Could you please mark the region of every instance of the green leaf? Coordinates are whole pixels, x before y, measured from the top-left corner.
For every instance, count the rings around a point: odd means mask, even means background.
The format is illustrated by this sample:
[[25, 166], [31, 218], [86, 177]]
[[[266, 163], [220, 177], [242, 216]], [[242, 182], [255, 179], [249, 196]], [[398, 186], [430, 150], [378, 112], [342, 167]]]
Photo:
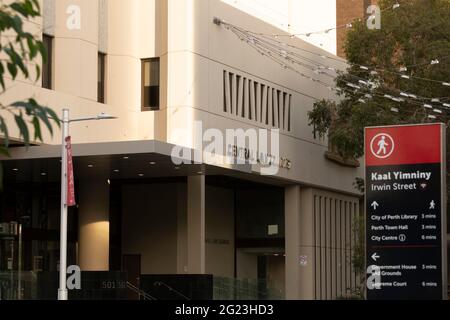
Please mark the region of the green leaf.
[[28, 70], [24, 63], [23, 58], [17, 53], [11, 43], [9, 48], [5, 48], [4, 50], [8, 55], [15, 66], [20, 68], [20, 69], [24, 74], [27, 79], [28, 77]]
[[61, 127], [61, 121], [58, 116], [54, 111], [54, 110], [51, 109], [47, 107], [45, 108], [48, 115], [57, 125], [59, 127]]
[[31, 12], [30, 11], [24, 3], [15, 2], [10, 5], [11, 9], [12, 9], [17, 12], [24, 16], [24, 17], [28, 17]]
[[23, 118], [23, 114], [21, 113], [20, 115], [16, 115], [15, 118], [16, 123], [20, 131], [21, 136], [24, 138], [24, 142], [26, 146], [29, 146], [30, 143], [29, 130]]
[[53, 129], [46, 111], [45, 109], [41, 109], [37, 111], [37, 117], [45, 124], [47, 128], [53, 136]]
[[8, 70], [14, 81], [15, 77], [16, 78], [18, 71], [17, 66], [14, 64], [10, 62], [8, 62], [7, 65]]
[[39, 105], [35, 99], [32, 98], [27, 101], [18, 101], [10, 105], [17, 108], [23, 108], [27, 115], [33, 115], [37, 117], [39, 121], [43, 122], [53, 136], [53, 129], [52, 124], [50, 120], [52, 120], [56, 123], [59, 128], [60, 124], [60, 120], [54, 111], [50, 108]]
[[3, 145], [6, 147], [10, 146], [9, 145], [9, 134], [7, 126], [5, 121], [3, 117], [0, 116], [0, 132], [4, 133], [3, 134]]
[[41, 69], [39, 65], [40, 64], [36, 64], [35, 68], [36, 72], [36, 77], [35, 81], [38, 81], [40, 79], [41, 75]]
[[5, 70], [4, 69], [3, 62], [0, 61], [0, 85], [1, 85], [3, 90], [5, 90], [4, 73]]
[[33, 37], [31, 34], [27, 34], [26, 36], [28, 48], [29, 50], [29, 56], [30, 60], [32, 60], [37, 56], [38, 50], [37, 46]]
[[37, 49], [40, 53], [42, 57], [43, 61], [43, 63], [47, 63], [48, 61], [48, 52], [46, 48], [43, 43], [44, 42], [38, 41], [36, 43]]
[[2, 155], [9, 158], [10, 156], [10, 154], [8, 148], [4, 147], [5, 146], [0, 146], [0, 155]]
[[19, 16], [16, 16], [12, 17], [12, 26], [11, 26], [18, 35], [19, 38], [22, 35], [23, 31], [23, 24], [22, 20]]
[[36, 116], [34, 117], [33, 118], [32, 122], [34, 129], [35, 137], [35, 141], [43, 141], [43, 140], [41, 132], [40, 124], [39, 120]]
[[19, 101], [12, 104], [10, 105], [13, 107], [19, 108], [23, 108], [28, 116], [35, 113], [36, 112], [35, 109], [37, 108], [28, 101]]

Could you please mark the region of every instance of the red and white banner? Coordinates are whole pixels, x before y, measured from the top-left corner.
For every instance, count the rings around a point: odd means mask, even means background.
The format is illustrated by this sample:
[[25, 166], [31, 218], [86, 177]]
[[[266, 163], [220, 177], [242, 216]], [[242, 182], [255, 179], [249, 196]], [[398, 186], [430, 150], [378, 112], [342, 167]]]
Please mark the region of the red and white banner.
[[74, 206], [76, 205], [75, 194], [75, 188], [74, 177], [73, 166], [72, 149], [71, 138], [70, 136], [65, 139], [66, 142], [67, 158], [67, 203], [66, 203], [68, 207]]

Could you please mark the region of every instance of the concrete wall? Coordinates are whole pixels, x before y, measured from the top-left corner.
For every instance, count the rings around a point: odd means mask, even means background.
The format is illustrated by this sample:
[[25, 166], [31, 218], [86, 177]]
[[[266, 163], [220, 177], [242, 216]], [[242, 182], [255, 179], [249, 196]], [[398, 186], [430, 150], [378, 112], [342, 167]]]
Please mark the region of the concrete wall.
[[127, 185], [123, 187], [122, 204], [122, 254], [141, 254], [141, 269], [143, 274], [177, 274], [177, 211], [176, 190], [176, 184], [150, 184], [148, 185]]
[[359, 207], [359, 199], [338, 194], [314, 189], [301, 189], [297, 187], [288, 187], [286, 191], [286, 291], [287, 299], [331, 300], [348, 295], [351, 288], [356, 288], [359, 283], [360, 279], [352, 264], [352, 259], [356, 242], [354, 229], [355, 218], [360, 214]]
[[221, 277], [234, 278], [235, 254], [235, 234], [234, 211], [234, 190], [208, 186], [206, 188], [206, 273]]
[[[186, 184], [172, 184], [155, 184], [127, 185], [123, 186], [122, 205], [122, 254], [141, 254], [142, 274], [181, 274], [186, 273], [187, 263], [187, 211]], [[234, 194], [232, 190], [207, 186], [206, 191], [206, 273], [224, 277], [234, 278]]]
[[[357, 170], [340, 166], [326, 159], [323, 154], [328, 150], [327, 141], [315, 139], [309, 126], [307, 114], [312, 108], [316, 98], [335, 98], [326, 87], [310, 81], [289, 70], [285, 70], [276, 63], [258, 53], [244, 42], [240, 41], [233, 33], [212, 23], [213, 17], [219, 17], [228, 22], [250, 30], [271, 34], [279, 30], [244, 12], [220, 0], [202, 1], [170, 0], [169, 5], [168, 28], [169, 32], [168, 52], [169, 58], [168, 88], [169, 88], [167, 135], [168, 142], [195, 148], [193, 121], [202, 121], [204, 130], [214, 127], [224, 133], [226, 129], [248, 129], [253, 128], [270, 129], [274, 127], [250, 119], [224, 112], [224, 70], [256, 82], [272, 86], [292, 95], [291, 131], [281, 127], [280, 148], [280, 156], [288, 158], [292, 161], [292, 170], [282, 169], [277, 173], [278, 177], [307, 184], [354, 193], [353, 183], [356, 176], [360, 174]], [[298, 39], [288, 39], [292, 44], [320, 54], [326, 54], [324, 51]], [[317, 75], [305, 69], [306, 74], [333, 85], [329, 78]], [[252, 171], [258, 174], [260, 168], [253, 165]], [[332, 66], [340, 68], [344, 66], [327, 61]], [[310, 59], [321, 59], [315, 55], [309, 55]]]
[[[44, 21], [40, 18], [30, 23], [26, 23], [26, 28], [34, 34], [46, 33], [54, 36], [54, 46], [53, 75], [54, 91], [40, 88], [40, 81], [16, 81], [13, 85], [8, 81], [8, 90], [2, 98], [2, 103], [11, 103], [17, 100], [35, 97], [42, 105], [47, 105], [60, 114], [63, 108], [69, 108], [73, 118], [99, 115], [102, 111], [120, 117], [119, 121], [106, 121], [101, 124], [85, 123], [81, 125], [73, 125], [71, 129], [74, 143], [87, 143], [112, 141], [143, 140], [153, 139], [160, 126], [155, 126], [155, 112], [141, 113], [140, 99], [141, 71], [140, 59], [164, 55], [164, 15], [155, 12], [155, 8], [160, 9], [162, 0], [132, 0], [125, 2], [118, 0], [61, 0], [55, 1], [47, 0], [42, 2], [43, 6]], [[106, 71], [106, 104], [97, 103], [97, 53], [100, 51], [107, 54]], [[80, 29], [68, 29], [67, 23], [73, 15], [67, 10], [74, 5], [80, 8]], [[53, 138], [45, 131], [44, 142], [50, 144], [57, 144], [60, 136], [57, 129]], [[11, 126], [11, 138], [18, 138], [18, 131]]]

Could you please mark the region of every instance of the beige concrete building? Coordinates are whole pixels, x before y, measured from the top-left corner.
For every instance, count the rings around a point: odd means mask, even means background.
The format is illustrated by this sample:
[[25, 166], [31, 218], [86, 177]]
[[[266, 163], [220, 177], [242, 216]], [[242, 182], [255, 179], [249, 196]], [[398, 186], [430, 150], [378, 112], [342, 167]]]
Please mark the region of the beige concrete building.
[[[360, 214], [360, 197], [353, 185], [356, 177], [362, 176], [360, 169], [335, 163], [326, 157], [327, 142], [314, 136], [307, 115], [316, 99], [335, 98], [325, 86], [302, 77], [258, 53], [224, 27], [213, 23], [214, 16], [257, 33], [275, 33], [280, 31], [254, 15], [250, 15], [220, 0], [44, 0], [42, 18], [28, 27], [43, 36], [51, 52], [50, 64], [45, 66], [43, 85], [20, 80], [11, 84], [2, 99], [5, 103], [32, 97], [61, 114], [66, 107], [72, 119], [94, 116], [102, 112], [115, 116], [116, 120], [72, 123], [70, 130], [74, 150], [77, 207], [69, 209], [69, 263], [79, 265], [83, 271], [128, 271], [128, 282], [138, 285], [141, 275], [213, 275], [215, 290], [228, 279], [233, 279], [233, 287], [220, 287], [213, 297], [223, 298], [221, 293], [234, 291], [234, 298], [248, 295], [240, 294], [244, 284], [263, 282], [271, 297], [294, 299], [334, 299], [345, 295], [357, 285], [358, 277], [351, 262], [356, 243], [352, 232], [354, 218]], [[55, 271], [58, 267], [60, 152], [61, 134], [57, 131], [53, 136], [46, 134], [44, 143], [27, 149], [19, 147], [12, 150], [12, 158], [5, 161], [5, 193], [1, 195], [0, 222], [22, 221], [24, 230], [23, 269], [29, 271]], [[261, 164], [222, 165], [205, 160], [200, 163], [177, 165], [171, 157], [174, 146], [182, 146], [197, 154], [207, 143], [200, 145], [196, 139], [195, 121], [201, 121], [203, 130], [216, 129], [224, 135], [227, 129], [280, 129], [279, 155], [285, 162], [274, 176], [261, 175]], [[292, 44], [313, 52], [308, 58], [317, 59], [326, 52], [299, 39], [288, 39]], [[305, 69], [306, 74], [332, 85], [332, 79]], [[18, 131], [11, 131], [11, 136], [20, 142]], [[222, 153], [229, 156], [231, 145], [227, 145]], [[256, 286], [257, 298], [262, 287]]]

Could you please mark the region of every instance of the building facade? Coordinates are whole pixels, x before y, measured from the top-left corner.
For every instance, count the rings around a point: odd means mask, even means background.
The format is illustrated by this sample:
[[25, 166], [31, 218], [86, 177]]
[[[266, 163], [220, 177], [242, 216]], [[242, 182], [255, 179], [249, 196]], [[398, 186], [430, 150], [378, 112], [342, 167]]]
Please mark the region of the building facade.
[[[336, 0], [336, 6], [337, 26], [342, 26], [358, 19], [366, 19], [373, 13], [369, 10], [372, 5], [377, 5], [379, 0], [352, 0], [348, 1], [342, 0]], [[345, 57], [346, 53], [344, 48], [347, 37], [348, 29], [344, 28], [337, 29], [336, 40], [337, 40], [336, 45], [337, 50], [336, 54], [341, 57]]]
[[[354, 221], [360, 214], [360, 195], [354, 186], [355, 178], [363, 176], [358, 166], [338, 164], [327, 157], [328, 142], [313, 135], [307, 116], [317, 98], [337, 99], [327, 86], [298, 75], [257, 52], [222, 25], [213, 22], [215, 17], [254, 32], [272, 34], [281, 31], [262, 19], [221, 0], [57, 0], [44, 0], [43, 17], [27, 25], [30, 30], [42, 35], [50, 54], [49, 62], [43, 66], [43, 79], [37, 83], [20, 79], [10, 84], [2, 99], [6, 103], [33, 97], [61, 114], [63, 109], [69, 109], [72, 120], [106, 112], [117, 120], [72, 123], [70, 129], [73, 147], [77, 207], [69, 209], [68, 264], [79, 265], [83, 272], [127, 272], [127, 281], [138, 288], [144, 276], [166, 276], [213, 275], [214, 297], [221, 298], [233, 291], [233, 298], [253, 296], [241, 293], [252, 284], [254, 297], [261, 298], [261, 290], [281, 299], [334, 299], [348, 295], [359, 283], [359, 276], [351, 261], [358, 244], [354, 229]], [[5, 189], [1, 196], [0, 223], [18, 222], [22, 227], [20, 254], [3, 239], [0, 269], [6, 272], [16, 270], [33, 273], [57, 271], [59, 262], [59, 226], [61, 133], [56, 129], [54, 135], [45, 134], [45, 143], [28, 148], [12, 148], [12, 157], [4, 161]], [[219, 156], [236, 159], [242, 154], [247, 163], [242, 164], [213, 161], [204, 149], [213, 141], [207, 132], [225, 136], [228, 130], [242, 130], [250, 135], [252, 129], [279, 130], [279, 139], [271, 140], [280, 147], [272, 162], [277, 169], [272, 175], [263, 174], [264, 162], [259, 158], [272, 157], [271, 150], [263, 150], [257, 145], [224, 144]], [[310, 51], [309, 58], [318, 60], [326, 52], [300, 39], [288, 38], [291, 44]], [[332, 85], [332, 79], [305, 69], [305, 74]], [[11, 128], [10, 137], [20, 144], [20, 134]], [[179, 163], [188, 154], [201, 161]], [[327, 61], [335, 68], [344, 68], [335, 61]], [[257, 163], [247, 162], [256, 153]]]

